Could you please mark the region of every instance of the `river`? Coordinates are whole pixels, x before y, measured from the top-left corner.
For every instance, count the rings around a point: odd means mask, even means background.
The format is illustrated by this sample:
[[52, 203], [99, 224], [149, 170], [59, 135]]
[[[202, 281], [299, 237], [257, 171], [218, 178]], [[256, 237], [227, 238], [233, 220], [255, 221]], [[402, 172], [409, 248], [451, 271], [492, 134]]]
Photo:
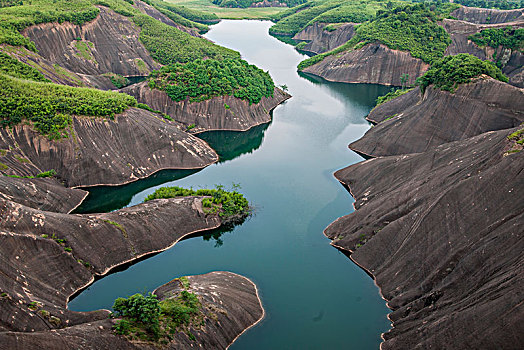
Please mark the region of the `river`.
[[371, 278], [344, 255], [330, 245], [330, 241], [322, 234], [323, 229], [337, 218], [352, 211], [352, 198], [331, 174], [336, 170], [363, 159], [348, 149], [347, 144], [361, 137], [370, 126], [364, 119], [374, 104], [376, 97], [387, 92], [388, 88], [376, 85], [332, 83], [297, 74], [296, 65], [307, 57], [267, 34], [271, 21], [237, 21], [225, 20], [213, 26], [206, 36], [219, 44], [239, 51], [244, 59], [270, 72], [277, 85], [286, 84], [293, 97], [273, 111], [273, 122], [252, 129], [247, 132], [210, 132], [200, 135], [221, 155], [221, 161], [200, 171], [162, 171], [148, 178], [125, 186], [94, 188], [79, 212], [108, 211], [139, 203], [158, 187], [170, 185], [201, 187], [239, 183], [244, 194], [255, 207], [255, 215], [231, 232], [215, 233], [183, 240], [170, 249], [97, 281], [69, 303], [69, 308], [76, 311], [86, 311], [110, 307], [117, 297], [150, 291], [174, 278], [220, 270], [232, 271], [250, 278], [258, 287], [266, 314], [263, 321], [240, 337], [230, 349], [378, 349], [380, 334], [389, 329], [388, 310]]

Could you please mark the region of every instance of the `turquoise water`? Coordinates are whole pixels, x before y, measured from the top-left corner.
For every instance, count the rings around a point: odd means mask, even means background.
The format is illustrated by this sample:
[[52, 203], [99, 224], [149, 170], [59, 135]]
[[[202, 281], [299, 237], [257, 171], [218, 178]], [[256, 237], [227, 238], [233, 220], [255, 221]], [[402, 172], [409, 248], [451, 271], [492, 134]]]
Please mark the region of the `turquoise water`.
[[200, 171], [162, 171], [149, 178], [126, 186], [94, 189], [80, 210], [86, 212], [108, 211], [139, 203], [156, 188], [167, 185], [206, 187], [223, 184], [241, 183], [242, 191], [255, 207], [255, 216], [230, 232], [217, 232], [184, 240], [170, 249], [97, 281], [69, 303], [70, 309], [78, 311], [110, 308], [115, 298], [152, 290], [176, 277], [225, 270], [241, 274], [253, 280], [257, 284], [267, 315], [263, 321], [240, 337], [230, 349], [378, 349], [380, 334], [389, 328], [388, 311], [371, 278], [328, 242], [322, 233], [324, 228], [337, 218], [352, 211], [352, 198], [332, 175], [333, 171], [363, 159], [347, 148], [348, 143], [361, 137], [369, 127], [364, 118], [372, 107], [377, 96], [387, 92], [388, 88], [375, 85], [330, 83], [317, 78], [298, 75], [295, 67], [305, 56], [267, 34], [271, 22], [257, 21], [223, 21], [213, 26], [207, 37], [220, 44], [240, 51], [245, 59], [270, 72], [276, 84], [286, 84], [294, 97], [275, 109], [272, 124], [257, 127], [247, 132], [211, 132], [200, 135], [222, 156], [220, 162]]

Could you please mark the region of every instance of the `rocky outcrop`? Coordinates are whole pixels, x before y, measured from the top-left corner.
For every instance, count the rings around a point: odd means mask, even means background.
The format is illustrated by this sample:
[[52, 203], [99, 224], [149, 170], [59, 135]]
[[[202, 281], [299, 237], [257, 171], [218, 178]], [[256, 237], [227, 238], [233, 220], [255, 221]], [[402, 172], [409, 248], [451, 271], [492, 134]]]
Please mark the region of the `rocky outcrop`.
[[73, 117], [73, 122], [69, 137], [52, 141], [34, 131], [30, 125], [17, 125], [10, 130], [0, 129], [0, 149], [5, 149], [6, 153], [0, 153], [0, 162], [4, 164], [3, 172], [18, 175], [35, 175], [40, 172], [54, 169], [67, 187], [118, 184], [122, 184], [146, 177], [159, 170], [173, 168], [185, 169], [205, 167], [219, 160], [217, 154], [203, 141], [180, 130], [176, 124], [142, 109], [131, 108], [122, 114], [115, 116], [114, 120], [88, 117]]
[[473, 23], [482, 24], [493, 24], [511, 22], [524, 19], [524, 10], [522, 9], [507, 10], [489, 9], [469, 7], [461, 6], [461, 7], [451, 12], [451, 16], [457, 19]]
[[[255, 285], [246, 278], [230, 272], [214, 272], [203, 275], [188, 276], [190, 291], [198, 295], [203, 305], [204, 323], [199, 330], [191, 329], [191, 333], [197, 338], [193, 342], [185, 332], [174, 333], [174, 339], [168, 344], [161, 347], [165, 349], [190, 349], [200, 346], [205, 349], [225, 349], [245, 330], [262, 318], [264, 313], [259, 300]], [[143, 342], [129, 342], [124, 337], [115, 335], [111, 330], [114, 321], [106, 319], [47, 332], [43, 331], [30, 333], [14, 332], [0, 332], [0, 343], [11, 349], [69, 349], [73, 348], [82, 350], [117, 349], [159, 349], [159, 344]], [[181, 290], [179, 280], [174, 280], [157, 289], [155, 293], [160, 299], [164, 299]]]
[[510, 146], [506, 136], [517, 129], [510, 129], [487, 133], [461, 141], [445, 144], [423, 153], [375, 158], [336, 172], [335, 176], [349, 189], [356, 200], [354, 213], [337, 220], [326, 229], [325, 234], [333, 240], [333, 245], [352, 254], [350, 258], [372, 275], [393, 312], [388, 316], [393, 322], [393, 328], [383, 335], [382, 349], [438, 349], [451, 348], [514, 349], [524, 343], [522, 317], [523, 309], [521, 291], [524, 284], [523, 254], [524, 204], [522, 200], [524, 156], [523, 152], [504, 155]]
[[337, 47], [342, 45], [352, 38], [355, 33], [355, 23], [349, 23], [343, 24], [334, 31], [330, 31], [324, 30], [327, 24], [315, 22], [314, 24], [308, 26], [293, 37], [294, 40], [307, 42], [307, 44], [303, 47], [300, 50], [316, 54], [318, 54], [333, 50]]
[[[206, 274], [187, 277], [189, 286], [187, 289], [182, 286], [179, 280], [174, 280], [153, 291], [160, 299], [164, 299], [175, 293], [179, 292], [185, 289], [198, 295], [203, 305], [204, 321], [203, 329], [191, 329], [191, 333], [197, 338], [199, 346], [204, 349], [226, 349], [239, 336], [247, 329], [259, 322], [264, 316], [264, 310], [261, 304], [255, 284], [245, 277], [229, 272], [213, 272]], [[195, 343], [184, 333], [178, 333], [176, 338], [169, 346], [173, 349], [192, 349]]]
[[497, 48], [485, 47], [480, 47], [468, 39], [468, 37], [485, 29], [494, 28], [504, 28], [508, 26], [515, 28], [524, 28], [524, 19], [517, 22], [487, 25], [483, 25], [448, 19], [444, 19], [442, 25], [450, 35], [452, 42], [445, 52], [445, 55], [455, 55], [461, 53], [467, 53], [475, 56], [483, 60], [500, 61], [503, 73], [508, 76], [510, 84], [520, 87], [524, 87], [524, 55], [521, 51], [517, 50], [506, 49], [502, 47]]
[[141, 11], [141, 12], [166, 24], [176, 28], [189, 34], [196, 37], [201, 37], [196, 30], [189, 28], [183, 26], [176, 23], [158, 10], [142, 1], [136, 0], [133, 5]]
[[114, 73], [126, 76], [140, 76], [147, 75], [151, 70], [159, 68], [158, 64], [154, 61], [139, 40], [139, 29], [130, 18], [120, 15], [105, 7], [99, 5], [100, 15], [94, 20], [81, 26], [70, 23], [46, 23], [26, 28], [22, 33], [34, 41], [39, 52], [40, 56], [59, 66], [76, 73], [91, 75], [100, 75], [106, 73]]
[[[0, 314], [0, 328], [17, 331], [47, 330], [51, 328], [60, 328], [98, 319], [102, 313], [107, 318], [107, 312], [77, 313], [65, 309], [68, 298], [78, 290], [93, 282], [94, 276], [107, 274], [112, 268], [137, 259], [145, 255], [167, 249], [188, 234], [218, 227], [220, 223], [218, 216], [208, 216], [203, 213], [200, 197], [181, 198], [156, 200], [107, 214], [75, 215], [47, 212], [31, 208], [9, 201], [0, 199], [0, 241], [1, 260], [0, 289], [10, 297], [0, 300], [4, 305]], [[43, 304], [38, 309], [43, 309], [61, 320], [59, 325], [28, 307], [34, 301]]]
[[45, 211], [68, 213], [75, 209], [84, 199], [89, 192], [77, 189], [70, 189], [66, 188], [55, 180], [50, 178], [37, 178], [31, 179], [0, 176], [0, 198], [18, 203], [28, 207]]
[[524, 90], [490, 78], [481, 78], [475, 82], [459, 86], [455, 93], [446, 92], [429, 86], [422, 97], [418, 88], [398, 98], [379, 106], [370, 113], [368, 120], [379, 124], [369, 130], [363, 138], [351, 144], [350, 148], [364, 155], [372, 157], [402, 154], [426, 151], [444, 143], [465, 139], [489, 131], [512, 128], [524, 122]]
[[195, 128], [191, 129], [191, 132], [199, 132], [213, 130], [227, 130], [244, 131], [249, 129], [254, 126], [267, 123], [271, 120], [271, 116], [270, 112], [281, 103], [292, 96], [277, 88], [274, 91], [274, 96], [269, 98], [263, 97], [259, 103], [255, 104], [251, 104], [247, 101], [236, 98], [232, 96], [221, 96], [199, 102], [191, 102], [188, 100], [177, 102], [173, 101], [164, 91], [149, 88], [148, 81], [125, 87], [122, 91], [134, 97], [140, 102], [148, 105], [155, 110], [160, 111], [169, 115], [176, 121], [188, 126], [194, 124]]
[[362, 49], [348, 51], [341, 54], [328, 56], [322, 61], [312, 66], [305, 68], [304, 72], [320, 76], [329, 81], [352, 83], [371, 83], [387, 85], [402, 86], [400, 79], [403, 74], [409, 74], [409, 79], [408, 84], [413, 84], [416, 78], [424, 73], [430, 66], [421, 60], [413, 57], [408, 52], [393, 50], [379, 43], [366, 44]]

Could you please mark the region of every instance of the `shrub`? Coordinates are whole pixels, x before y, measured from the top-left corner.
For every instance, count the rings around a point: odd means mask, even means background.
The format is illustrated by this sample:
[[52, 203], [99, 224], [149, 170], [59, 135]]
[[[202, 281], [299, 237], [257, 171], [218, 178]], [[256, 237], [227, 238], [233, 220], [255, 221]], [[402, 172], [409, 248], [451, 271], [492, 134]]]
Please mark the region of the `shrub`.
[[385, 95], [381, 96], [380, 96], [376, 99], [376, 103], [375, 107], [394, 99], [397, 97], [401, 96], [414, 89], [412, 88], [408, 88], [410, 89], [394, 89]]
[[504, 82], [508, 82], [508, 78], [503, 74], [499, 68], [489, 61], [483, 61], [476, 57], [468, 54], [460, 54], [453, 56], [447, 56], [437, 62], [422, 76], [417, 79], [417, 83], [420, 87], [423, 93], [427, 87], [432, 84], [439, 89], [452, 92], [461, 84], [468, 83], [473, 79], [482, 75], [487, 75], [493, 78]]
[[243, 217], [249, 215], [250, 210], [249, 203], [242, 194], [235, 190], [231, 191], [225, 191], [221, 185], [217, 185], [215, 189], [198, 189], [200, 190], [187, 189], [176, 186], [172, 187], [163, 187], [158, 189], [152, 194], [146, 197], [144, 201], [163, 198], [171, 198], [189, 196], [208, 196], [212, 198], [203, 200], [203, 205], [207, 210], [208, 213], [217, 213], [222, 218], [226, 219], [238, 216]]
[[500, 46], [509, 49], [522, 51], [524, 48], [524, 28], [513, 29], [511, 26], [504, 28], [491, 28], [482, 30], [480, 33], [475, 33], [467, 38], [480, 46], [489, 46], [494, 48], [498, 48]]
[[[136, 294], [128, 298], [120, 298], [116, 299], [113, 305], [113, 309], [116, 314], [127, 318], [132, 322], [141, 324], [146, 331], [150, 332], [155, 339], [158, 338], [160, 329], [159, 325], [160, 307], [159, 302], [156, 296], [150, 293], [145, 296], [141, 294]], [[125, 326], [120, 326], [121, 330]]]

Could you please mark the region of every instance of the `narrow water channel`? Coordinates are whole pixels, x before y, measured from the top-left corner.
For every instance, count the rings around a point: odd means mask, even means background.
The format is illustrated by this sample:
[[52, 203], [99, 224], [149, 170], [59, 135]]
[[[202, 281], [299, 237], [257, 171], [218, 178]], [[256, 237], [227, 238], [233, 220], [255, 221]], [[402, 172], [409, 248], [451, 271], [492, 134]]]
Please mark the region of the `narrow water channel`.
[[200, 171], [163, 171], [147, 179], [121, 187], [93, 189], [87, 201], [79, 210], [86, 212], [108, 211], [139, 203], [157, 188], [167, 185], [206, 187], [222, 184], [240, 183], [242, 191], [255, 207], [255, 215], [242, 225], [229, 232], [186, 239], [170, 249], [97, 281], [69, 303], [70, 310], [81, 311], [110, 308], [115, 298], [152, 290], [175, 277], [225, 270], [241, 274], [253, 280], [258, 286], [267, 317], [261, 323], [239, 338], [230, 349], [378, 349], [380, 334], [389, 328], [388, 310], [371, 278], [331, 245], [321, 232], [333, 220], [352, 211], [352, 199], [332, 175], [333, 171], [363, 159], [347, 148], [348, 143], [361, 137], [369, 127], [364, 118], [372, 107], [377, 96], [387, 92], [388, 88], [375, 85], [331, 83], [296, 73], [296, 66], [305, 56], [268, 35], [269, 21], [223, 21], [213, 26], [207, 37], [221, 45], [240, 51], [244, 59], [270, 72], [276, 84], [286, 84], [294, 97], [274, 110], [272, 124], [257, 127], [245, 133], [233, 132], [211, 132], [199, 135], [221, 154], [221, 162]]

